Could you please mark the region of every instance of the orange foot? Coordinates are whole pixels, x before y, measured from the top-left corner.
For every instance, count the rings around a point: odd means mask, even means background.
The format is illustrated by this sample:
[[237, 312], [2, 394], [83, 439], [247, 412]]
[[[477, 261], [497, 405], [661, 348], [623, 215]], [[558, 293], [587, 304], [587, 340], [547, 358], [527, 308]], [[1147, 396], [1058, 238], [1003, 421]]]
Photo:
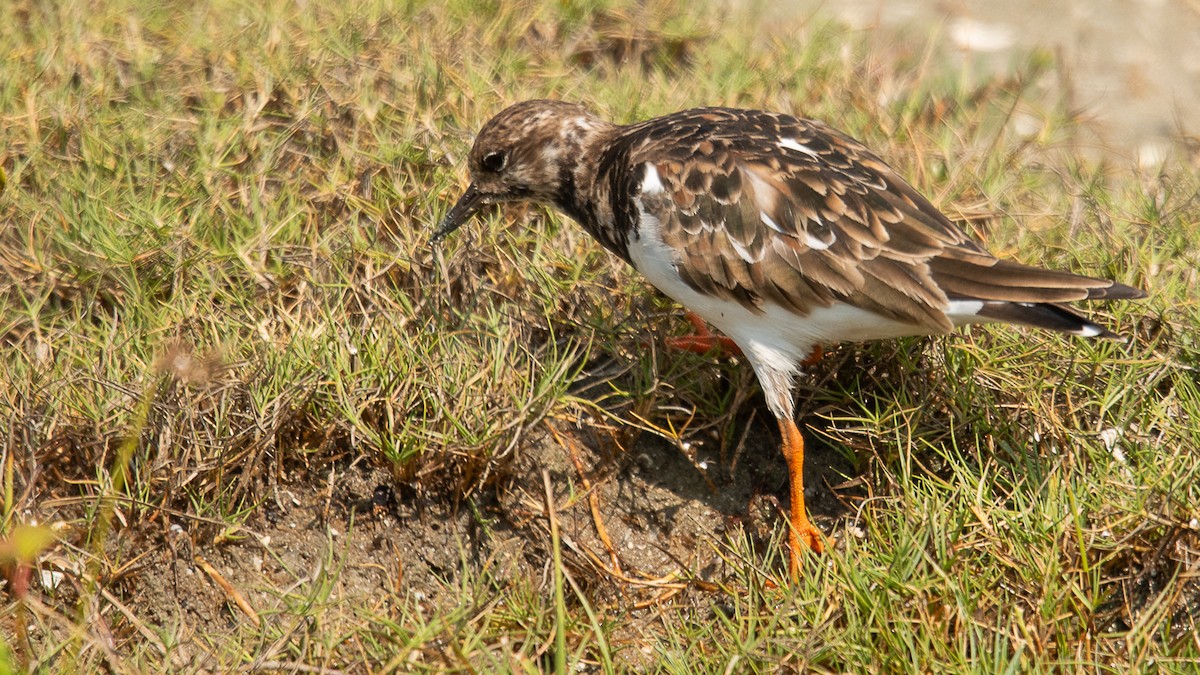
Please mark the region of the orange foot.
[[790, 524], [789, 546], [797, 550], [807, 549], [819, 554], [824, 553], [824, 545], [821, 532], [805, 517], [803, 521]]
[[723, 356], [741, 356], [743, 352], [737, 344], [730, 338], [713, 334], [701, 317], [692, 311], [686, 311], [686, 317], [693, 326], [696, 332], [692, 335], [668, 338], [664, 341], [667, 348], [688, 351], [700, 354], [707, 354], [716, 350]]

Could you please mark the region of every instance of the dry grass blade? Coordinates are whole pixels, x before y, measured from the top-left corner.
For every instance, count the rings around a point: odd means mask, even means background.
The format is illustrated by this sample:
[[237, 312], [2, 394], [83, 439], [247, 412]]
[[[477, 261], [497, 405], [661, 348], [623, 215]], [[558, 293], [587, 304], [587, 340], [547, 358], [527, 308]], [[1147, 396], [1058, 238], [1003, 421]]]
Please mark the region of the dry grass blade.
[[228, 598], [232, 602], [242, 611], [256, 628], [261, 627], [262, 622], [257, 612], [240, 591], [231, 583], [214, 567], [201, 556], [195, 555], [194, 561], [222, 590]]

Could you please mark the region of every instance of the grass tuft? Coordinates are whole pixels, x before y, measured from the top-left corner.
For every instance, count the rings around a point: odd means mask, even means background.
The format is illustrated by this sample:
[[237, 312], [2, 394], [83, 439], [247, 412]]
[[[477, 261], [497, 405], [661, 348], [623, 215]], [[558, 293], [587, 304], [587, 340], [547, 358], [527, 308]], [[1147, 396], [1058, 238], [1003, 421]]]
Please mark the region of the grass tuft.
[[[107, 0], [42, 3], [0, 2], [0, 46], [10, 77], [0, 78], [0, 294], [1, 542], [52, 532], [20, 565], [3, 568], [8, 602], [0, 610], [0, 668], [126, 672], [265, 670], [300, 672], [540, 671], [552, 665], [594, 672], [1189, 670], [1200, 656], [1200, 428], [1198, 171], [1181, 159], [1145, 176], [1085, 154], [1049, 54], [1029, 54], [1002, 77], [953, 66], [936, 43], [880, 46], [818, 17], [763, 22], [750, 10], [674, 2], [490, 3], [471, 0], [333, 3]], [[565, 220], [530, 207], [480, 217], [437, 250], [426, 245], [432, 227], [457, 195], [472, 134], [501, 107], [534, 96], [581, 100], [608, 118], [629, 122], [695, 105], [749, 105], [822, 118], [867, 143], [997, 254], [1131, 283], [1150, 291], [1147, 301], [1088, 308], [1129, 342], [1089, 342], [995, 326], [937, 339], [837, 346], [800, 384], [817, 524], [836, 541], [828, 556], [808, 559], [799, 586], [784, 585], [777, 502], [786, 491], [773, 428], [746, 364], [660, 350], [661, 337], [684, 330], [678, 311]], [[545, 518], [542, 470], [548, 469], [558, 536]], [[611, 557], [596, 534], [602, 521], [615, 546]]]

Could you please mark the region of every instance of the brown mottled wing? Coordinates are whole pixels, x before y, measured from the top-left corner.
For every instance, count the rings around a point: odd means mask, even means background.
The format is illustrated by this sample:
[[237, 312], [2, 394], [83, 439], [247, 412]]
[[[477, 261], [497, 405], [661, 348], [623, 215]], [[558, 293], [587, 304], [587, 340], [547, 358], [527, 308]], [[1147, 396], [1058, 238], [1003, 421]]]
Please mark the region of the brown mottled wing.
[[642, 207], [660, 219], [663, 241], [679, 253], [679, 272], [688, 284], [706, 294], [734, 298], [752, 308], [769, 300], [804, 314], [840, 300], [931, 331], [949, 331], [953, 324], [946, 314], [950, 298], [1027, 303], [1060, 302], [1103, 296], [1113, 283], [999, 260], [987, 253], [862, 145], [823, 124], [770, 113], [723, 109], [701, 109], [672, 115], [629, 130], [629, 166], [655, 165], [666, 191], [641, 196]]

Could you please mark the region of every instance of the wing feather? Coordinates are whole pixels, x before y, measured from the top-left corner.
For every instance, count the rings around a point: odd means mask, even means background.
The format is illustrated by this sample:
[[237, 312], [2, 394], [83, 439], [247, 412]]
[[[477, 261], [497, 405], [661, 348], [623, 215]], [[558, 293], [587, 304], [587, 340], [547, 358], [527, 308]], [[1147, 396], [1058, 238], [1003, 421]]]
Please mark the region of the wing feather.
[[1028, 303], [1056, 303], [1093, 297], [1136, 297], [1137, 290], [1119, 284], [995, 259], [863, 145], [821, 123], [770, 113], [724, 109], [701, 109], [631, 126], [623, 150], [632, 166], [653, 165], [665, 190], [640, 202], [660, 223], [663, 242], [677, 253], [682, 279], [699, 292], [734, 299], [754, 309], [769, 301], [802, 314], [840, 302], [849, 303], [932, 332], [950, 331], [952, 323], [946, 313], [951, 299]]

